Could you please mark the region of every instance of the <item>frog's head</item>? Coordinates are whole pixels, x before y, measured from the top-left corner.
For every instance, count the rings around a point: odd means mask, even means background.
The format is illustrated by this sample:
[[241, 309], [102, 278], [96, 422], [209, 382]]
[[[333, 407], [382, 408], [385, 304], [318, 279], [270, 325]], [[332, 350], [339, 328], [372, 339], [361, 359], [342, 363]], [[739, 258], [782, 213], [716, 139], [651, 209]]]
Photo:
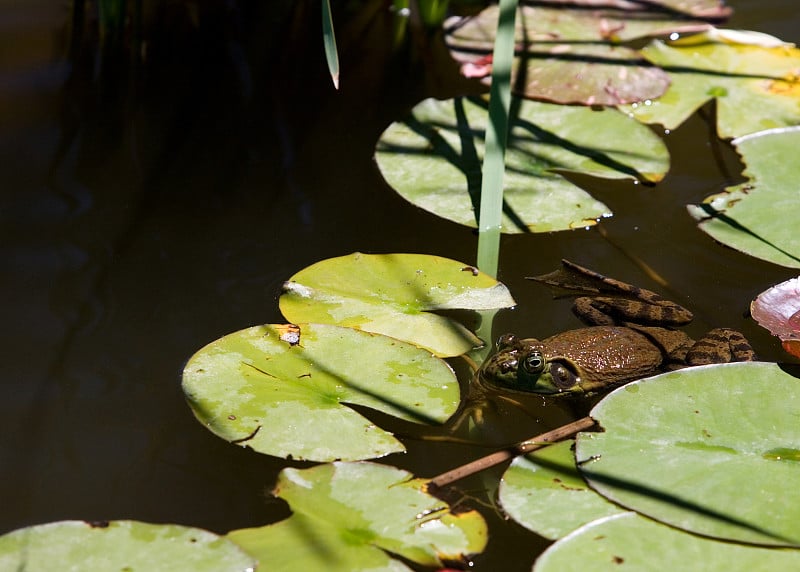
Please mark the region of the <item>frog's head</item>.
[[496, 352], [483, 363], [478, 372], [478, 377], [484, 384], [498, 389], [543, 394], [579, 394], [584, 392], [581, 383], [581, 373], [579, 367], [567, 357], [549, 355], [543, 343], [535, 339], [519, 339], [512, 334], [505, 334], [499, 338], [496, 344]]

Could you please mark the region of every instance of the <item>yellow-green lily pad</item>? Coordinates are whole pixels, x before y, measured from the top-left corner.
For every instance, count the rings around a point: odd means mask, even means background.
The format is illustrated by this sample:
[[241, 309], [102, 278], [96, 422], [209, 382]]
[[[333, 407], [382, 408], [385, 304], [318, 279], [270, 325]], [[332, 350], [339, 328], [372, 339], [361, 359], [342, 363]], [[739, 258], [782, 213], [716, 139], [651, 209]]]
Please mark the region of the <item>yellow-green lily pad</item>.
[[[800, 268], [800, 234], [797, 223], [800, 219], [800, 203], [798, 199], [800, 171], [797, 160], [797, 151], [800, 146], [800, 126], [759, 132], [736, 139], [733, 143], [746, 165], [745, 175], [748, 181], [706, 198], [702, 204], [688, 206], [689, 213], [697, 220], [701, 229], [720, 242], [755, 257], [788, 267]], [[800, 110], [800, 98], [797, 103]]]
[[0, 537], [0, 571], [49, 572], [113, 572], [128, 571], [171, 572], [186, 570], [194, 572], [252, 572], [256, 566], [255, 558], [227, 539], [205, 530], [170, 524], [163, 525], [124, 520], [99, 522], [63, 521], [37, 525], [13, 531]]
[[183, 390], [196, 418], [212, 432], [226, 440], [274, 456], [317, 461], [348, 460], [374, 458], [406, 450], [401, 442], [347, 405], [363, 405], [416, 423], [443, 423], [456, 409], [459, 402], [459, 384], [449, 366], [425, 350], [392, 338], [348, 328], [321, 324], [281, 325], [255, 326], [224, 336], [198, 351], [184, 367]]
[[750, 546], [718, 541], [689, 534], [628, 512], [597, 520], [550, 546], [536, 561], [533, 572], [618, 572], [624, 570], [634, 570], [638, 572], [661, 572], [667, 570], [679, 570], [683, 572], [785, 571], [800, 569], [800, 551]]
[[[669, 168], [669, 156], [663, 141], [645, 126], [613, 109], [595, 110], [585, 107], [557, 105], [523, 100], [511, 104], [515, 114], [511, 122], [506, 161], [502, 231], [508, 233], [553, 231], [587, 227], [612, 214], [607, 206], [559, 174], [573, 172], [609, 179], [634, 179], [646, 182], [658, 182]], [[418, 104], [406, 120], [392, 124], [382, 135], [377, 145], [376, 160], [385, 179], [405, 199], [430, 212], [463, 225], [475, 227], [480, 197], [480, 177], [487, 117], [486, 103], [481, 98], [459, 98], [445, 101], [429, 99]]]
[[775, 364], [748, 362], [690, 368], [634, 382], [612, 392], [590, 412], [604, 431], [578, 434], [575, 461], [590, 486], [617, 504], [672, 526], [707, 536], [738, 542], [782, 546], [800, 546], [800, 422], [800, 381]]
[[573, 451], [574, 440], [567, 440], [547, 447], [533, 453], [516, 458], [504, 474], [499, 489], [499, 500], [505, 513], [515, 521], [543, 537], [553, 540], [563, 537], [583, 525], [598, 519], [625, 511], [591, 490], [577, 470]]
[[641, 121], [648, 123], [659, 123], [670, 129], [677, 127], [697, 109], [712, 98], [717, 102], [717, 131], [720, 137], [731, 138], [773, 128], [800, 124], [800, 81], [797, 76], [800, 65], [800, 50], [775, 38], [758, 33], [714, 29], [708, 32], [670, 42], [655, 41], [642, 50], [642, 54], [651, 62], [661, 67], [669, 73], [671, 84], [664, 96], [646, 103], [620, 107]]
[[302, 470], [284, 469], [280, 474], [274, 494], [288, 502], [292, 511], [290, 518], [272, 525], [232, 531], [227, 537], [258, 557], [260, 567], [270, 571], [324, 570], [329, 572], [388, 571], [411, 571], [396, 556], [426, 566], [442, 566], [445, 561], [465, 561], [468, 556], [483, 551], [487, 540], [487, 529], [484, 519], [475, 511], [453, 513], [446, 503], [428, 494], [425, 489], [427, 482], [397, 468], [367, 462], [353, 463], [337, 462]]
[[466, 264], [437, 256], [413, 254], [390, 254], [372, 255], [356, 253], [350, 255], [324, 260], [302, 270], [286, 281], [279, 303], [281, 311], [287, 320], [295, 323], [310, 322], [334, 324], [386, 335], [424, 347], [440, 357], [460, 355], [484, 343], [459, 322], [434, 312], [449, 310], [486, 310], [510, 307], [516, 304], [506, 287], [489, 276]]

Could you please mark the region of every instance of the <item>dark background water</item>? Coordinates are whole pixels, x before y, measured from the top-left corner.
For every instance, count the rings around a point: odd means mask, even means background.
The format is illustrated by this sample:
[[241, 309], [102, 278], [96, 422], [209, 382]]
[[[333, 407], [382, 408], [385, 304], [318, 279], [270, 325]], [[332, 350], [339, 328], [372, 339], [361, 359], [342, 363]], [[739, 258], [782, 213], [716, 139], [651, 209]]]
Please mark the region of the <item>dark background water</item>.
[[[108, 55], [103, 68], [83, 46], [69, 54], [67, 3], [0, 1], [0, 237], [2, 316], [0, 463], [3, 478], [0, 531], [61, 519], [133, 519], [200, 526], [219, 532], [263, 524], [288, 514], [267, 492], [282, 462], [222, 442], [194, 420], [180, 392], [180, 373], [189, 356], [211, 340], [249, 325], [283, 321], [276, 305], [281, 283], [298, 270], [321, 259], [355, 252], [427, 252], [473, 264], [477, 240], [470, 230], [436, 218], [403, 201], [384, 184], [372, 160], [374, 142], [385, 126], [426, 95], [451, 95], [462, 85], [440, 50], [391, 56], [387, 19], [376, 9], [374, 19], [340, 29], [342, 89], [335, 93], [326, 76], [314, 1], [295, 2], [292, 13], [271, 3], [241, 3], [239, 12], [214, 4], [174, 4], [152, 16], [146, 68], [132, 68]], [[734, 252], [699, 232], [683, 208], [737, 180], [741, 166], [728, 145], [720, 146], [725, 168], [719, 169], [706, 122], [697, 116], [666, 137], [674, 164], [666, 180], [652, 188], [575, 177], [617, 213], [595, 230], [503, 237], [499, 277], [510, 287], [520, 306], [497, 317], [496, 330], [543, 336], [577, 324], [565, 303], [522, 278], [554, 269], [562, 256], [645, 287], [658, 288], [631, 260], [643, 260], [669, 283], [662, 292], [697, 312], [692, 334], [720, 324], [742, 329], [765, 360], [787, 360], [776, 341], [746, 316], [750, 300], [767, 287], [797, 274]], [[739, 0], [730, 27], [762, 31], [800, 42], [800, 13], [794, 0]], [[506, 570], [527, 570], [543, 541], [511, 524], [494, 530], [489, 553], [477, 561], [487, 569], [501, 553]], [[473, 450], [410, 441], [408, 454], [386, 460], [430, 477], [480, 453]], [[508, 421], [506, 431], [527, 437], [569, 418], [570, 412], [553, 407]]]

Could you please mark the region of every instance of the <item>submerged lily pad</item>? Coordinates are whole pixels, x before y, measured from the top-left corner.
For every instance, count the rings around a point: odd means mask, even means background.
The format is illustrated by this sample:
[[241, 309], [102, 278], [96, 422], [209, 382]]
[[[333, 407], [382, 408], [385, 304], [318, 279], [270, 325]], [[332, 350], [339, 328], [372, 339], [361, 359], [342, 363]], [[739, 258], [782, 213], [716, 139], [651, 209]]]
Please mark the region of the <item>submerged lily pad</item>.
[[709, 572], [793, 570], [800, 569], [800, 551], [772, 549], [722, 542], [691, 535], [629, 512], [597, 520], [550, 546], [539, 558], [533, 568], [534, 572], [557, 572], [590, 570], [594, 572], [617, 572], [624, 570], [659, 572], [666, 570], [679, 570], [683, 572]]
[[202, 424], [223, 439], [271, 455], [316, 461], [349, 460], [373, 458], [405, 450], [403, 445], [390, 433], [380, 428], [346, 404], [366, 406], [406, 420], [421, 423], [443, 423], [456, 409], [459, 402], [459, 384], [449, 366], [426, 351], [395, 339], [348, 328], [319, 324], [301, 325], [268, 325], [253, 327], [230, 334], [204, 347], [189, 360], [183, 373], [183, 390], [195, 415]]
[[[552, 231], [586, 227], [611, 214], [608, 207], [560, 175], [565, 172], [582, 173], [608, 179], [635, 179], [653, 183], [661, 179], [669, 167], [669, 156], [663, 141], [648, 128], [613, 109], [599, 110], [519, 100], [511, 104], [514, 110], [507, 150], [502, 231], [507, 233]], [[416, 106], [406, 121], [392, 124], [382, 135], [377, 146], [376, 159], [386, 181], [407, 200], [428, 211], [458, 223], [475, 227], [481, 188], [480, 176], [487, 116], [486, 104], [481, 98], [460, 98], [446, 101], [426, 100]]]
[[506, 287], [489, 276], [464, 263], [430, 255], [404, 254], [371, 255], [355, 253], [350, 255], [324, 260], [300, 271], [284, 284], [284, 292], [279, 301], [281, 311], [288, 321], [326, 323], [356, 328], [393, 337], [426, 348], [440, 357], [461, 355], [483, 342], [459, 322], [434, 312], [446, 310], [487, 310], [514, 306], [515, 302]]
[[620, 505], [676, 527], [712, 537], [748, 543], [785, 546], [800, 546], [800, 422], [800, 381], [774, 364], [751, 362], [690, 368], [635, 382], [614, 391], [592, 410], [591, 415], [605, 431], [578, 435], [575, 460], [581, 472], [593, 488]]
[[733, 143], [746, 164], [745, 176], [750, 180], [742, 184], [727, 189], [723, 192], [706, 198], [702, 204], [689, 206], [689, 213], [698, 221], [701, 229], [720, 242], [755, 257], [788, 267], [800, 268], [800, 234], [797, 229], [797, 222], [800, 218], [800, 202], [798, 196], [800, 169], [797, 162], [797, 150], [800, 145], [800, 127], [792, 127], [761, 132], [734, 140]]
[[763, 130], [800, 124], [800, 81], [797, 76], [800, 65], [800, 50], [775, 38], [767, 41], [764, 34], [718, 30], [671, 42], [655, 41], [642, 50], [642, 54], [651, 62], [665, 69], [670, 74], [671, 86], [663, 96], [645, 105], [636, 104], [623, 108], [641, 121], [648, 123], [659, 123], [670, 129], [677, 127], [697, 109], [712, 98], [717, 102], [717, 130], [720, 137], [726, 138], [737, 137]]
[[581, 526], [597, 519], [625, 511], [591, 490], [577, 470], [573, 451], [574, 440], [567, 440], [547, 447], [529, 455], [516, 458], [504, 475], [499, 490], [499, 500], [506, 514], [521, 525], [546, 538], [555, 540], [568, 534]]
[[231, 541], [204, 530], [176, 525], [164, 525], [122, 520], [104, 522], [64, 521], [38, 525], [14, 531], [0, 537], [0, 570], [34, 572], [126, 571], [171, 572], [182, 570], [197, 572], [252, 572], [256, 566], [256, 560]]
[[476, 511], [452, 513], [447, 504], [425, 492], [426, 481], [397, 468], [371, 463], [347, 463], [337, 462], [304, 470], [284, 469], [280, 474], [274, 494], [288, 502], [292, 511], [291, 517], [274, 525], [232, 531], [227, 537], [258, 557], [260, 566], [271, 571], [321, 570], [351, 572], [381, 570], [401, 571], [410, 569], [392, 555], [426, 566], [441, 566], [444, 561], [457, 561], [484, 550], [487, 538], [486, 523]]

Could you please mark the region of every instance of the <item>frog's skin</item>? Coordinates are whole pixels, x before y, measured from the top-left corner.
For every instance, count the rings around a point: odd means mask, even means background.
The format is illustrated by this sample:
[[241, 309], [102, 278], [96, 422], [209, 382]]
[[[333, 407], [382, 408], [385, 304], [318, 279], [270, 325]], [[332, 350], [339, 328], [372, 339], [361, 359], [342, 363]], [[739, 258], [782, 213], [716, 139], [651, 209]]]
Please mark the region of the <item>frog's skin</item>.
[[590, 293], [575, 300], [574, 312], [592, 327], [566, 331], [542, 340], [518, 338], [510, 333], [503, 336], [497, 341], [497, 352], [486, 360], [477, 373], [476, 380], [485, 389], [496, 389], [556, 395], [572, 395], [590, 393], [664, 371], [687, 366], [736, 361], [752, 361], [756, 359], [752, 347], [740, 332], [725, 328], [714, 329], [696, 342], [683, 332], [673, 328], [691, 322], [691, 312], [653, 292], [611, 279], [564, 260], [562, 270], [534, 279], [571, 294]]

